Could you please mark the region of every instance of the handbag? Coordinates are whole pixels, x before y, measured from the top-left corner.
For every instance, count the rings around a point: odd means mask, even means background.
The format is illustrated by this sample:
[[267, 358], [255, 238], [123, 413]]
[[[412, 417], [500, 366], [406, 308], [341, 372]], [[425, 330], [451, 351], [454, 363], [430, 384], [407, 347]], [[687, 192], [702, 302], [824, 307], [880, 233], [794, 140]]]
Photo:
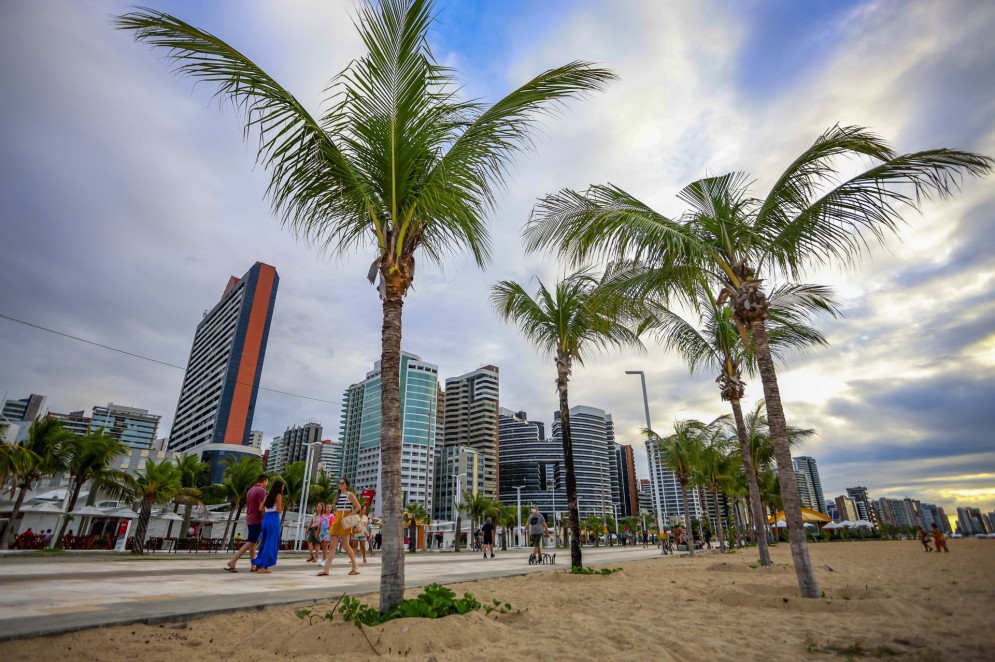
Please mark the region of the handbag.
[[360, 522], [361, 517], [357, 514], [353, 514], [343, 517], [341, 522], [341, 526], [345, 529], [352, 529], [356, 524]]

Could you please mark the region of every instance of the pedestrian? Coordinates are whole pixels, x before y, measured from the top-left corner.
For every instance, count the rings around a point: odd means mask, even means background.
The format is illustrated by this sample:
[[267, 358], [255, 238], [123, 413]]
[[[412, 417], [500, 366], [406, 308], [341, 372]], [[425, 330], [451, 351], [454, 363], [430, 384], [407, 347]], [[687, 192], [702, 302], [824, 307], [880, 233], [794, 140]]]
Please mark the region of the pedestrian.
[[704, 537], [705, 543], [708, 549], [710, 549], [713, 547], [711, 545], [712, 533], [710, 529], [706, 528], [704, 531]]
[[46, 545], [50, 544], [53, 536], [52, 531], [51, 529], [47, 529], [44, 535], [43, 541], [45, 545]]
[[269, 568], [276, 565], [279, 548], [281, 528], [281, 514], [283, 510], [283, 495], [285, 484], [282, 480], [276, 479], [269, 490], [264, 501], [259, 507], [263, 514], [260, 549], [255, 561], [256, 573], [270, 574]]
[[308, 563], [317, 561], [317, 555], [320, 547], [320, 543], [317, 536], [320, 520], [324, 513], [324, 504], [320, 502], [316, 505], [314, 513], [306, 525], [306, 538], [309, 555], [307, 561]]
[[945, 541], [945, 536], [934, 522], [932, 525], [932, 533], [935, 551], [940, 552], [941, 548], [945, 552], [950, 552]]
[[379, 551], [382, 547], [382, 532], [378, 530], [374, 537], [375, 548]]
[[330, 533], [331, 524], [334, 519], [333, 507], [332, 503], [324, 504], [323, 512], [319, 520], [319, 524], [317, 536], [321, 553], [321, 563], [324, 564], [327, 560], [331, 538]]
[[917, 533], [918, 537], [926, 552], [931, 552], [932, 550], [929, 543], [930, 541], [930, 534], [926, 532], [924, 528], [920, 524], [917, 527]]
[[537, 557], [541, 556], [541, 545], [543, 537], [548, 538], [549, 534], [548, 528], [544, 517], [540, 514], [537, 506], [533, 506], [532, 511], [527, 520], [527, 526], [530, 539], [533, 550], [533, 554]]
[[[225, 566], [226, 571], [233, 573], [237, 572], [236, 565], [239, 559], [248, 551], [251, 559], [255, 556], [256, 546], [261, 530], [263, 516], [259, 509], [260, 505], [266, 499], [266, 489], [268, 482], [268, 478], [265, 474], [261, 474], [254, 485], [248, 490], [246, 498], [246, 522], [248, 531], [247, 540], [239, 549], [233, 557]], [[252, 565], [251, 571], [255, 571], [255, 564]]]
[[354, 552], [358, 551], [362, 554], [363, 563], [367, 564], [366, 551], [367, 531], [369, 524], [369, 519], [367, 514], [365, 505], [360, 505], [359, 511], [360, 521], [353, 527], [351, 535], [352, 546]]
[[[359, 521], [355, 517], [360, 509], [360, 505], [355, 495], [349, 489], [349, 481], [343, 477], [338, 484], [339, 493], [335, 505], [335, 518], [331, 525], [329, 533], [331, 538], [336, 541], [346, 550], [352, 564], [352, 568], [348, 575], [360, 575], [356, 561], [356, 557], [352, 547], [349, 543], [352, 527]], [[322, 571], [317, 576], [327, 576], [335, 555], [333, 544]]]
[[483, 549], [483, 558], [488, 558], [488, 548], [490, 552], [490, 558], [494, 558], [494, 532], [495, 528], [491, 518], [489, 516], [481, 528]]

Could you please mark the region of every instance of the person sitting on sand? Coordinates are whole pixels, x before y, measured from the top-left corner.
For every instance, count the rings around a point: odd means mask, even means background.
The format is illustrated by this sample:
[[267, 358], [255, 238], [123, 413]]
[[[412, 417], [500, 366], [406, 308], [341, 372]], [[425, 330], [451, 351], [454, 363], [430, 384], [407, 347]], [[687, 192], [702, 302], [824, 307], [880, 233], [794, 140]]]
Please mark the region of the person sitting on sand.
[[924, 547], [926, 552], [931, 552], [932, 550], [929, 544], [930, 535], [924, 530], [922, 526], [917, 526], [917, 534], [919, 539], [921, 543]]
[[945, 538], [942, 532], [934, 522], [932, 528], [933, 541], [937, 552], [940, 552], [941, 548], [945, 552], [949, 553], [945, 540]]

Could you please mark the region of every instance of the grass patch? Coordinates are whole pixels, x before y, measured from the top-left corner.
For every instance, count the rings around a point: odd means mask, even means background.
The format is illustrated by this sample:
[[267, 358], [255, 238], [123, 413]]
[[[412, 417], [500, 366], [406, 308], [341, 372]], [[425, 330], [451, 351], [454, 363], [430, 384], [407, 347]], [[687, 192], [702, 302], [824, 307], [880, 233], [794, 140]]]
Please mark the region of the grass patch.
[[624, 568], [603, 568], [596, 570], [591, 567], [584, 568], [579, 566], [575, 566], [570, 569], [570, 574], [581, 575], [601, 575], [606, 576], [617, 572], [621, 572]]

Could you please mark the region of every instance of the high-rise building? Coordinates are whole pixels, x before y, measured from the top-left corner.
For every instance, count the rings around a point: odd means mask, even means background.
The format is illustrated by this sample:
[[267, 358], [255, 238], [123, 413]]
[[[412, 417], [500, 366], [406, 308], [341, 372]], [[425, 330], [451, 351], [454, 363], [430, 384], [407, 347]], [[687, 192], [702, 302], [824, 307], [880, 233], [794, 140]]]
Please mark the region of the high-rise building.
[[636, 484], [634, 457], [632, 446], [615, 444], [615, 456], [617, 468], [619, 495], [619, 517], [635, 516], [639, 513], [638, 494]]
[[500, 463], [500, 499], [503, 504], [515, 506], [520, 501], [522, 505], [536, 505], [544, 515], [552, 520], [555, 512], [564, 513], [567, 509], [562, 441], [558, 438], [547, 440], [543, 438], [544, 425], [529, 420], [525, 411], [514, 412], [503, 407], [499, 411]]
[[61, 422], [63, 429], [67, 430], [77, 436], [81, 437], [89, 434], [92, 418], [86, 415], [85, 410], [78, 410], [65, 414], [49, 412], [45, 418], [51, 418]]
[[7, 423], [8, 429], [4, 436], [8, 443], [20, 442], [26, 439], [31, 423], [45, 412], [46, 395], [31, 394], [26, 398], [5, 400], [0, 415], [0, 423]]
[[[614, 515], [614, 505], [618, 503], [618, 482], [614, 448], [614, 429], [611, 415], [600, 409], [584, 406], [575, 406], [570, 409], [570, 424], [579, 513], [581, 517]], [[562, 429], [559, 411], [555, 411], [552, 429], [552, 441], [562, 447]]]
[[[432, 512], [437, 421], [438, 367], [413, 354], [402, 352], [400, 370], [400, 388], [402, 433], [401, 478], [403, 495], [407, 502], [420, 502], [428, 512]], [[343, 472], [348, 478], [350, 472], [354, 472], [355, 480], [351, 481], [357, 492], [367, 488], [376, 490], [373, 513], [381, 514], [381, 369], [378, 361], [362, 383], [350, 386], [344, 395], [343, 417], [340, 427], [340, 437], [343, 442]], [[356, 392], [361, 389], [361, 399]]]
[[821, 512], [816, 503], [816, 499], [812, 482], [811, 477], [807, 472], [799, 470], [795, 470], [796, 482], [798, 487], [800, 500], [802, 507], [814, 510]]
[[129, 407], [109, 403], [106, 407], [100, 406], [93, 407], [93, 412], [90, 426], [92, 431], [103, 427], [107, 433], [134, 448], [150, 448], [155, 440], [161, 415], [149, 414], [148, 410]]
[[264, 468], [269, 472], [275, 472], [281, 470], [286, 464], [286, 450], [283, 441], [282, 435], [278, 435], [273, 438], [270, 447], [267, 452], [267, 462]]
[[860, 519], [867, 520], [876, 526], [879, 524], [876, 510], [873, 506], [872, 502], [868, 495], [868, 491], [866, 487], [860, 486], [855, 487], [850, 487], [846, 488], [847, 495], [851, 497], [855, 500]]
[[646, 513], [654, 513], [654, 509], [651, 483], [649, 479], [640, 479], [637, 484], [638, 488], [638, 510], [639, 514]]
[[196, 330], [170, 436], [170, 450], [194, 454], [217, 470], [223, 457], [247, 454], [260, 457], [261, 451], [251, 445], [250, 436], [253, 415], [279, 281], [276, 269], [257, 261], [242, 278], [231, 277], [218, 303], [204, 315]]
[[[288, 427], [282, 435], [279, 463], [274, 470], [281, 471], [288, 465], [299, 462], [306, 463], [309, 450], [313, 448], [308, 444], [316, 444], [321, 441], [323, 429], [319, 423], [313, 421], [300, 426]], [[315, 459], [318, 455], [318, 451], [312, 451], [312, 473], [317, 476], [318, 463]]]
[[825, 510], [822, 511], [828, 516], [834, 520], [834, 521], [839, 522], [843, 519], [840, 515], [839, 511], [836, 507], [835, 501], [825, 501]]
[[320, 449], [320, 456], [316, 459], [319, 463], [319, 469], [334, 480], [342, 476], [343, 445], [341, 441], [335, 440], [323, 440]]
[[437, 444], [436, 449], [435, 476], [433, 500], [433, 517], [436, 522], [456, 521], [457, 507], [462, 501], [464, 493], [479, 494], [479, 486], [483, 484], [484, 476], [484, 464], [477, 450], [466, 446]]
[[793, 459], [794, 470], [807, 474], [811, 482], [811, 489], [813, 493], [814, 501], [813, 505], [815, 510], [825, 513], [824, 507], [825, 501], [823, 490], [816, 461], [813, 457], [799, 456]]
[[860, 519], [855, 500], [851, 497], [840, 495], [835, 500], [836, 506], [843, 521], [849, 521], [854, 522]]
[[483, 465], [483, 484], [477, 488], [487, 499], [498, 499], [499, 486], [498, 435], [499, 369], [492, 365], [488, 365], [460, 376], [446, 379], [444, 414], [445, 425], [444, 440], [445, 445], [465, 446], [476, 450]]
[[958, 521], [958, 531], [964, 535], [975, 535], [992, 533], [980, 509], [972, 507], [957, 507]]
[[249, 445], [257, 449], [261, 449], [264, 433], [258, 430], [254, 430], [250, 432]]

